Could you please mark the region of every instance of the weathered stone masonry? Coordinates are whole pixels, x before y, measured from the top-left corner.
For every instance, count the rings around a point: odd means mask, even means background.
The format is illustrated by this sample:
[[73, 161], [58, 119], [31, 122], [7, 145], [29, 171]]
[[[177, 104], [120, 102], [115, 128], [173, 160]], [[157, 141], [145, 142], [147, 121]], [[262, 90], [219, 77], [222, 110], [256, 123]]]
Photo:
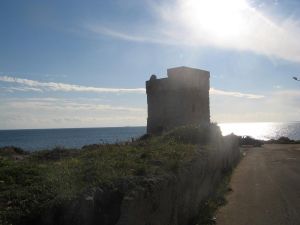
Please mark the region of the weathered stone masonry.
[[155, 75], [151, 76], [150, 80], [146, 81], [146, 85], [148, 109], [147, 129], [147, 133], [158, 133], [169, 130], [175, 127], [185, 125], [205, 125], [210, 123], [209, 96], [209, 81], [210, 73], [207, 71], [186, 67], [175, 67], [167, 70], [168, 78], [157, 79]]

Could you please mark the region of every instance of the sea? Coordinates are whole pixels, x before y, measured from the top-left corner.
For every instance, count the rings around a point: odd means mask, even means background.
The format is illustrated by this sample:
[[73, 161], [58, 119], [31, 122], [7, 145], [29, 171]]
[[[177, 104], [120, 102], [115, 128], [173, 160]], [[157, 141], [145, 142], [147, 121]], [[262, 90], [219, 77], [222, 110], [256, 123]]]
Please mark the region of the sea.
[[[9, 146], [19, 147], [28, 151], [33, 151], [45, 149], [52, 149], [56, 147], [71, 148], [80, 148], [85, 145], [101, 143], [116, 143], [130, 141], [139, 137], [146, 133], [146, 127], [111, 127], [109, 128], [78, 128], [56, 129], [34, 129], [12, 130], [0, 130], [0, 147]], [[263, 140], [276, 139], [283, 136], [296, 140], [300, 140], [300, 122], [295, 122], [275, 123], [270, 122], [266, 123], [219, 123], [223, 135], [227, 135], [233, 133], [240, 136], [250, 136], [254, 138]]]

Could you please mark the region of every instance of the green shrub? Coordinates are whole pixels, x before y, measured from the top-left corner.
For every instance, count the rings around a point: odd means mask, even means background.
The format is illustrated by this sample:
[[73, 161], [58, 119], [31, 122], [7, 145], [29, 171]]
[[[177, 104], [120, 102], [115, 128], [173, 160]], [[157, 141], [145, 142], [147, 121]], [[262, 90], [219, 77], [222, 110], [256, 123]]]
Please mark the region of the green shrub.
[[199, 126], [193, 125], [187, 126], [183, 126], [176, 128], [173, 130], [164, 134], [164, 138], [167, 139], [173, 139], [177, 142], [181, 143], [196, 144], [206, 144], [212, 139], [218, 139], [222, 136], [220, 128], [215, 124], [211, 124], [208, 126]]
[[177, 173], [180, 168], [186, 163], [191, 161], [195, 157], [196, 151], [196, 144], [207, 143], [213, 135], [219, 136], [219, 127], [212, 125], [208, 128], [190, 126], [178, 128], [162, 136], [148, 136], [132, 143], [120, 144], [109, 144], [91, 145], [79, 150], [57, 148], [33, 153], [21, 160], [17, 161], [10, 158], [0, 158], [0, 224], [29, 224], [36, 218], [43, 214], [44, 210], [59, 206], [65, 202], [76, 199], [87, 190], [96, 187], [101, 187], [114, 184], [115, 181], [128, 177], [136, 177], [158, 175], [162, 175], [168, 173]]

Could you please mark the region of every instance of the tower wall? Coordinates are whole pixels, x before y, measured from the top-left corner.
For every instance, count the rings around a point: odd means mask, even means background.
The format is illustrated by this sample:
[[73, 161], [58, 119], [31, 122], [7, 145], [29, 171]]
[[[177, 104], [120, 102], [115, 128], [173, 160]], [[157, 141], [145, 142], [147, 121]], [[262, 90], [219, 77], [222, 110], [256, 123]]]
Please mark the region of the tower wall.
[[201, 125], [210, 123], [209, 98], [209, 79], [210, 75], [208, 71], [185, 67], [174, 68], [168, 69], [168, 78], [156, 79], [156, 77], [151, 77], [150, 81], [146, 81], [147, 98], [148, 108], [147, 131], [149, 133], [158, 133], [169, 130], [178, 126], [187, 125]]

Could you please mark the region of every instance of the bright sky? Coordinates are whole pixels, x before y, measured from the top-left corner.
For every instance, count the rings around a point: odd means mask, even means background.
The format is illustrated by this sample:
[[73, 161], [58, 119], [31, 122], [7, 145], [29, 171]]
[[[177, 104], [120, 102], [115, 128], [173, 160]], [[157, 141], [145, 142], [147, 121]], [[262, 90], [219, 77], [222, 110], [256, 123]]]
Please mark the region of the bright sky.
[[147, 111], [145, 88], [145, 82], [153, 74], [162, 77], [166, 76], [167, 67], [188, 66], [211, 71], [211, 89], [210, 93], [211, 119], [216, 122], [246, 122], [299, 121], [300, 111], [300, 83], [292, 79], [293, 75], [300, 77], [300, 1], [296, 0], [225, 0], [125, 0], [53, 1], [16, 0], [16, 1], [0, 1], [0, 129], [78, 127], [133, 126], [146, 125]]

